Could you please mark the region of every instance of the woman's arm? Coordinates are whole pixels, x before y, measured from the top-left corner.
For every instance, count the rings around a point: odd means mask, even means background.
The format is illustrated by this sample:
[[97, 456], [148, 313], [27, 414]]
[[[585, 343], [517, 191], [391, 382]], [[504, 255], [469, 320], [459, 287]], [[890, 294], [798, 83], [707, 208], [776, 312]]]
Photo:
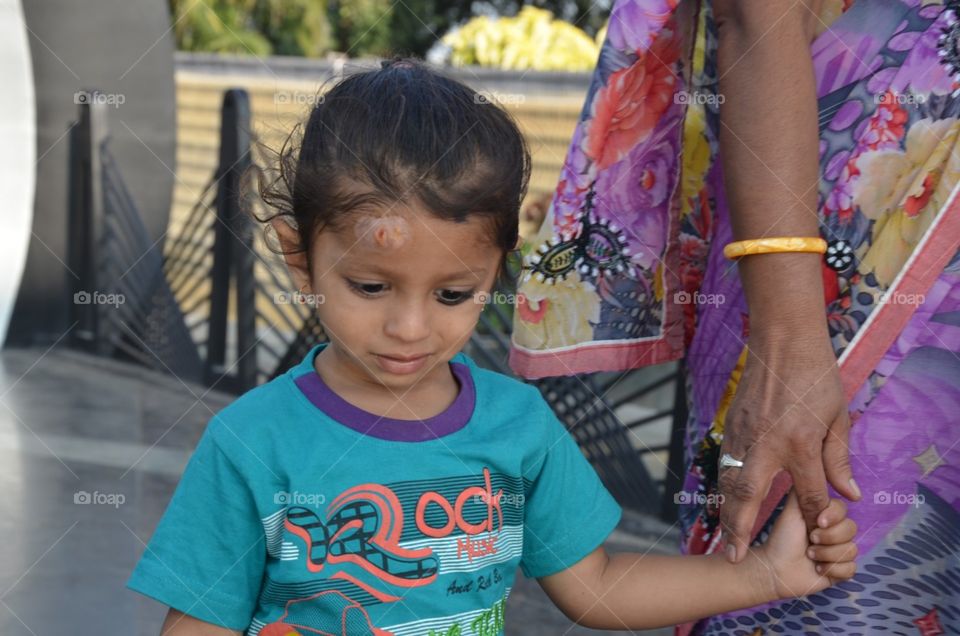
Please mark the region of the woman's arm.
[[161, 630], [161, 636], [242, 636], [241, 632], [228, 629], [197, 619], [170, 607]]
[[[776, 473], [784, 469], [791, 472], [808, 528], [828, 502], [827, 479], [840, 494], [852, 500], [859, 497], [850, 469], [847, 446], [849, 422], [837, 366], [826, 325], [820, 254], [780, 253], [742, 257], [738, 266], [749, 310], [748, 361], [726, 420], [722, 451], [746, 462], [743, 469], [723, 469], [719, 486], [724, 499], [720, 517], [730, 546], [736, 546], [735, 560], [743, 559], [761, 503]], [[734, 240], [781, 236], [818, 236], [817, 195], [819, 180], [817, 106], [810, 42], [819, 23], [818, 0], [716, 0], [713, 5], [717, 22], [719, 90], [722, 98], [719, 138]]]

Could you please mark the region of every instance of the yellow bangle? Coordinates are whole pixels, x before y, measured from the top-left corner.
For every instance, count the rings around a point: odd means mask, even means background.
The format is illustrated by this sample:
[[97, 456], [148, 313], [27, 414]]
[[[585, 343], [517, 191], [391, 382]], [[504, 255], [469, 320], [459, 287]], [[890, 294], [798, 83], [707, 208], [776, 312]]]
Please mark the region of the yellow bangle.
[[736, 259], [746, 255], [785, 252], [800, 252], [825, 253], [828, 245], [824, 239], [817, 237], [777, 237], [771, 238], [752, 239], [732, 242], [724, 246], [723, 255], [729, 259]]

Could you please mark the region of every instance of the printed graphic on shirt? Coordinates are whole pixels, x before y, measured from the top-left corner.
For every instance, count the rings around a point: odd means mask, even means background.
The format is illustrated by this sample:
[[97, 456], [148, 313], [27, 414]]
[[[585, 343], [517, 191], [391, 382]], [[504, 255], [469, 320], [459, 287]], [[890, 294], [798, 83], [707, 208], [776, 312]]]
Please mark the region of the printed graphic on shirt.
[[504, 622], [504, 607], [511, 588], [507, 588], [503, 596], [490, 607], [447, 617], [392, 626], [388, 630], [395, 636], [415, 636], [423, 634], [427, 636], [465, 636], [469, 635], [484, 636], [496, 636], [502, 633]]
[[[249, 636], [370, 635], [380, 636], [495, 635], [502, 631], [502, 604], [509, 592], [504, 581], [507, 570], [514, 568], [521, 557], [525, 479], [492, 472], [485, 466], [481, 474], [386, 484], [364, 483], [345, 490], [323, 508], [292, 504], [263, 519], [269, 556], [303, 569], [300, 580], [274, 580], [268, 571], [261, 591], [260, 606], [284, 607], [283, 615], [268, 624], [255, 620], [248, 631]], [[370, 610], [399, 602], [413, 613], [418, 590], [429, 588], [430, 608], [442, 607], [444, 598], [500, 598], [490, 605], [447, 616], [418, 616], [418, 620], [387, 626], [374, 624]]]

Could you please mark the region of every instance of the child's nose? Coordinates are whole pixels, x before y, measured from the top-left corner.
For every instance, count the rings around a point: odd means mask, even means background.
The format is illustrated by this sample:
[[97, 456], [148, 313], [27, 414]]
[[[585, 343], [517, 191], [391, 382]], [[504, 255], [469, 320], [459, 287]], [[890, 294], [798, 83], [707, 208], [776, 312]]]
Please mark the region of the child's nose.
[[426, 307], [421, 302], [398, 303], [389, 309], [385, 325], [385, 331], [388, 336], [401, 340], [411, 342], [421, 341], [429, 335], [430, 331], [429, 315]]

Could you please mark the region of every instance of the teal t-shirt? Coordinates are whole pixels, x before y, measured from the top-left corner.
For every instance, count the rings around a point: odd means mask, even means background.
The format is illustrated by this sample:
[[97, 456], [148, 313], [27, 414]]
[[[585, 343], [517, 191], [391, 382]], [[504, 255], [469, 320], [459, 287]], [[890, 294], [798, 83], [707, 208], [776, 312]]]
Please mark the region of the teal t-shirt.
[[571, 566], [598, 547], [618, 523], [622, 511], [535, 387], [484, 369], [461, 352], [449, 363], [460, 387], [454, 403], [442, 413], [423, 421], [395, 420], [363, 411], [332, 392], [314, 370], [314, 358], [324, 345], [317, 345], [291, 370], [241, 396], [211, 419], [147, 548], [126, 585], [196, 618], [255, 636], [302, 634], [492, 636], [503, 633], [504, 605], [519, 566], [528, 577], [542, 577]]

